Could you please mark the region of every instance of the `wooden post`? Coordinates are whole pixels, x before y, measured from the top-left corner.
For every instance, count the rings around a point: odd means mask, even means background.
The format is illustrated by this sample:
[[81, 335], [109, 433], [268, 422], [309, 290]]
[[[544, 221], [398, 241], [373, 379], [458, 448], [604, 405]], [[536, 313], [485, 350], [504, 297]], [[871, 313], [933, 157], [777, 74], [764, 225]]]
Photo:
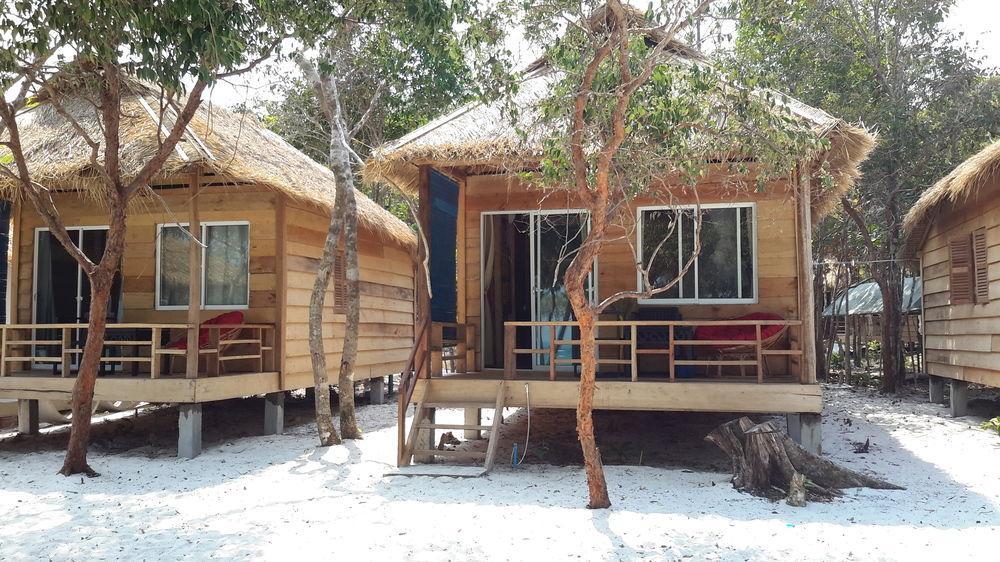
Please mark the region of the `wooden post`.
[[[428, 284], [429, 274], [424, 269], [424, 260], [429, 264], [429, 253], [431, 235], [429, 215], [430, 211], [430, 203], [429, 178], [430, 168], [423, 164], [419, 169], [418, 194], [418, 207], [417, 218], [426, 243], [426, 247], [418, 239], [418, 264], [415, 271], [417, 291], [416, 295], [417, 317], [415, 321], [419, 322], [426, 318], [430, 321], [431, 310], [430, 305], [430, 288]], [[422, 341], [418, 343], [424, 351], [422, 368], [424, 377], [429, 377], [432, 371], [432, 360], [430, 351], [432, 342], [432, 326], [429, 325], [422, 335]], [[414, 369], [419, 372], [421, 368]]]
[[756, 336], [756, 355], [757, 383], [763, 383], [764, 381], [763, 363], [764, 357], [762, 352], [761, 329], [761, 324], [757, 323], [755, 326]]
[[158, 327], [153, 327], [151, 333], [150, 360], [150, 377], [154, 379], [159, 377], [160, 371], [160, 362], [159, 345], [162, 338], [162, 328]]
[[200, 174], [198, 170], [194, 172], [190, 186], [190, 208], [189, 231], [195, 239], [189, 242], [189, 297], [186, 364], [186, 378], [192, 379], [198, 377], [199, 365], [199, 346], [198, 342], [200, 325], [202, 248], [198, 242], [203, 243], [199, 215]]
[[[668, 374], [670, 382], [675, 382], [675, 357], [674, 334], [674, 325], [670, 324], [668, 328]], [[632, 329], [636, 329], [635, 325]]]
[[549, 376], [550, 380], [556, 380], [556, 366], [555, 361], [557, 353], [557, 347], [555, 341], [555, 336], [556, 330], [551, 328], [550, 332], [549, 343]]
[[504, 324], [504, 379], [514, 379], [516, 371], [516, 356], [515, 352], [516, 342], [516, 326]]
[[631, 363], [631, 380], [634, 382], [638, 381], [638, 362], [637, 339], [637, 329], [635, 325], [630, 328]]
[[71, 328], [62, 328], [61, 349], [61, 376], [65, 378], [71, 376], [71, 356], [70, 352], [71, 344]]
[[6, 350], [7, 328], [0, 325], [0, 377], [6, 376]]
[[811, 192], [808, 166], [799, 165], [798, 221], [800, 242], [799, 247], [799, 314], [802, 325], [802, 329], [800, 345], [802, 349], [800, 383], [816, 383], [815, 317], [814, 310], [815, 306], [813, 288], [812, 220], [811, 213]]

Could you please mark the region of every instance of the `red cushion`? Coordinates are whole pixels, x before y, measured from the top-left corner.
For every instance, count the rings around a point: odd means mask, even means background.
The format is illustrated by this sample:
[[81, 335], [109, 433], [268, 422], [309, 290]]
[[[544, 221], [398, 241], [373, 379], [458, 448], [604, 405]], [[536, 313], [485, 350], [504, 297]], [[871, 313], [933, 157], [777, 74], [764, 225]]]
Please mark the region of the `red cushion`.
[[[239, 324], [243, 323], [244, 315], [241, 311], [233, 311], [219, 315], [204, 322], [200, 325], [220, 325]], [[209, 342], [210, 336], [207, 328], [199, 328], [198, 343], [199, 349], [207, 348]], [[187, 337], [184, 336], [164, 346], [167, 348], [187, 350]], [[226, 339], [224, 335], [220, 335], [220, 339]], [[224, 329], [223, 334], [226, 334]]]
[[[694, 333], [694, 339], [701, 340], [732, 340], [749, 341], [756, 340], [756, 328], [752, 325], [709, 325], [696, 327]], [[748, 314], [731, 320], [784, 320], [779, 314], [761, 312]], [[778, 333], [783, 329], [782, 325], [775, 324], [771, 325], [762, 325], [761, 330], [761, 339], [764, 340]]]

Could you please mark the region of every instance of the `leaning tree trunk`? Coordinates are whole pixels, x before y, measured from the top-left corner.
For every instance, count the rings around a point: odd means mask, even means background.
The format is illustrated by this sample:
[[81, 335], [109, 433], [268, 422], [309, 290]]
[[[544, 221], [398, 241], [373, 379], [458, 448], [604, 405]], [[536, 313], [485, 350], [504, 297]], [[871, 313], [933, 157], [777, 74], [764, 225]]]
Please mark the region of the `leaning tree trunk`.
[[94, 390], [104, 344], [109, 301], [115, 275], [118, 271], [125, 244], [126, 218], [124, 203], [113, 203], [110, 210], [109, 231], [104, 253], [100, 261], [88, 276], [91, 287], [87, 335], [72, 395], [72, 407], [71, 430], [63, 465], [59, 473], [66, 476], [82, 473], [92, 477], [99, 475], [88, 465], [87, 454], [92, 424]]
[[349, 160], [346, 147], [341, 147], [332, 163], [332, 168], [337, 179], [337, 199], [343, 202], [341, 209], [345, 238], [346, 278], [346, 312], [345, 333], [342, 351], [338, 382], [340, 393], [340, 421], [341, 435], [346, 439], [360, 439], [363, 435], [357, 424], [354, 397], [354, 367], [357, 356], [360, 312], [359, 270], [357, 244], [357, 206]]
[[331, 390], [327, 371], [323, 332], [323, 311], [338, 245], [343, 227], [342, 213], [335, 210], [343, 205], [338, 191], [335, 203], [335, 208], [332, 212], [322, 256], [317, 267], [317, 274], [310, 300], [309, 311], [309, 344], [314, 381], [315, 413], [318, 432], [321, 446], [329, 446], [339, 444], [341, 440], [333, 423], [330, 399]]
[[[564, 285], [577, 322], [580, 330], [580, 347], [581, 371], [578, 403], [576, 411], [577, 433], [581, 446], [588, 486], [589, 500], [587, 507], [591, 509], [609, 508], [611, 504], [599, 449], [596, 443], [593, 421], [593, 404], [596, 382], [597, 361], [595, 323], [596, 314], [589, 301], [585, 285], [598, 244], [589, 243], [596, 230], [592, 230], [568, 268], [564, 277]], [[604, 234], [599, 232], [595, 235], [599, 237]]]
[[899, 486], [840, 467], [832, 462], [808, 452], [792, 440], [772, 421], [756, 424], [746, 416], [721, 424], [704, 438], [716, 445], [728, 455], [732, 463], [733, 485], [736, 489], [758, 496], [776, 500], [784, 498], [790, 505], [804, 506], [807, 500], [816, 501], [829, 501], [842, 494], [841, 489], [859, 487], [899, 490]]

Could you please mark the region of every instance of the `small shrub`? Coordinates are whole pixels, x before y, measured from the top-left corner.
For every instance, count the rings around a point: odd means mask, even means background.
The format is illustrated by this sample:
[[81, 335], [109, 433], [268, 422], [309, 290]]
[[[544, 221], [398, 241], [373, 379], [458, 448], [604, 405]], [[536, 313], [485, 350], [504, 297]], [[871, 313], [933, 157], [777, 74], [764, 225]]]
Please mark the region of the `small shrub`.
[[985, 430], [995, 431], [1000, 436], [1000, 416], [991, 419], [987, 421], [982, 423], [980, 427]]

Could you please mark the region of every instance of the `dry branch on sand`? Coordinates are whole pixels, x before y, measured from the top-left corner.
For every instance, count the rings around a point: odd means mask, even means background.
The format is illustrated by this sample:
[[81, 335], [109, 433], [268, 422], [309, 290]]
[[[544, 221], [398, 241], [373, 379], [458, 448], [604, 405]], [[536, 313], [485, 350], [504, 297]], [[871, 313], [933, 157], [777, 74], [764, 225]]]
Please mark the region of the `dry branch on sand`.
[[734, 488], [761, 497], [777, 500], [784, 498], [790, 506], [804, 506], [807, 501], [830, 501], [835, 497], [842, 495], [841, 489], [858, 487], [898, 490], [902, 487], [841, 467], [830, 461], [809, 453], [780, 430], [774, 421], [757, 424], [745, 416], [720, 425], [704, 438], [721, 449], [731, 458]]

